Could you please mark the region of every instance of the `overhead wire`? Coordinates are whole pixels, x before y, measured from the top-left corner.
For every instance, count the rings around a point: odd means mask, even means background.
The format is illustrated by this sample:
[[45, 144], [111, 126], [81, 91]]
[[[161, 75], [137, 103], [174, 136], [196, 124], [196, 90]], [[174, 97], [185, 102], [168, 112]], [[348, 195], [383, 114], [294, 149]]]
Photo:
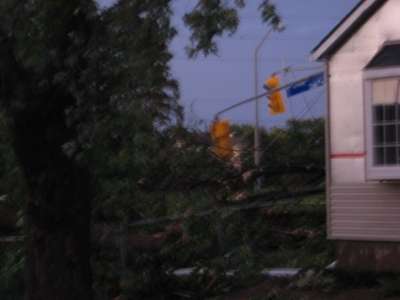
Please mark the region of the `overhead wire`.
[[[300, 114], [295, 115], [291, 111], [291, 119], [299, 119], [303, 118], [308, 114], [309, 114], [314, 107], [318, 102], [323, 94], [324, 96], [324, 91], [320, 91], [308, 106], [307, 104], [305, 108]], [[252, 153], [257, 149], [254, 147], [246, 147], [246, 149], [226, 149], [222, 147], [214, 145], [209, 142], [202, 142], [198, 143], [209, 147], [213, 147], [215, 149], [230, 150], [234, 153], [245, 153], [249, 152]], [[277, 71], [278, 73], [281, 72], [284, 74], [289, 72], [289, 70], [294, 70], [301, 71], [310, 70], [323, 69], [320, 67], [299, 67], [295, 68], [287, 67]], [[261, 155], [271, 148], [275, 144], [283, 133], [280, 130], [266, 147], [260, 148]]]
[[[316, 104], [320, 99], [323, 94], [324, 96], [324, 90], [317, 95], [313, 101], [310, 106], [305, 108], [302, 113], [297, 116], [296, 119], [298, 119], [302, 118], [311, 111], [311, 110]], [[265, 148], [260, 150], [262, 154], [268, 150], [272, 146], [276, 143], [279, 138], [283, 133], [282, 132], [278, 132], [276, 136], [274, 138]]]
[[[202, 63], [216, 63], [220, 64], [225, 63], [247, 63], [252, 59], [246, 58], [204, 58], [192, 59], [182, 56], [175, 56], [172, 61], [182, 61], [189, 62], [195, 64]], [[293, 62], [303, 63], [307, 61], [306, 59], [302, 59], [301, 57], [292, 57], [288, 59], [288, 61]], [[271, 57], [273, 58], [265, 59], [261, 59], [260, 62], [275, 62], [279, 60], [279, 58], [277, 58]]]
[[[294, 119], [300, 119], [305, 117], [314, 107], [318, 102], [323, 94], [324, 96], [324, 91], [322, 91], [313, 99], [309, 106], [306, 107], [301, 113], [294, 116]], [[283, 132], [279, 131], [274, 137], [271, 141], [266, 147], [260, 148], [261, 154], [261, 155], [271, 148], [279, 139], [283, 134]], [[257, 149], [254, 147], [246, 147], [246, 149], [234, 150], [233, 148], [233, 152], [240, 153], [245, 153], [249, 152], [251, 153], [255, 151]], [[211, 147], [212, 146], [216, 148], [228, 150], [224, 148], [213, 145], [209, 143], [201, 143], [203, 144]]]
[[[314, 106], [320, 99], [321, 97], [324, 93], [324, 91], [323, 91], [317, 95], [314, 99], [310, 106], [306, 107], [305, 110], [296, 118], [304, 118], [311, 110]], [[265, 148], [261, 150], [261, 155], [263, 154], [273, 146], [283, 134], [283, 132], [282, 131], [278, 131], [276, 135], [273, 139]], [[293, 189], [295, 190], [299, 188], [304, 188], [304, 181], [300, 180], [296, 177], [292, 177], [289, 182], [285, 183], [286, 186], [291, 186], [296, 183], [297, 180], [298, 182], [297, 186], [294, 186]], [[314, 143], [319, 141], [320, 137], [319, 137], [314, 140], [307, 143], [308, 146], [306, 151], [308, 152], [312, 147], [316, 144]], [[272, 185], [281, 184], [280, 178], [276, 178], [274, 181], [270, 182]], [[312, 180], [315, 181], [315, 178]]]
[[[302, 97], [304, 102], [307, 108], [309, 105], [308, 99], [305, 93], [302, 93], [301, 96]], [[294, 80], [295, 78], [294, 73], [293, 75], [293, 71], [292, 73], [290, 69], [288, 72], [289, 76], [292, 76], [290, 77]], [[313, 118], [313, 115], [312, 116]]]
[[[288, 71], [290, 67], [285, 68], [284, 66], [286, 65], [286, 61], [282, 58], [282, 69], [286, 71], [284, 72], [283, 73], [283, 78], [284, 82], [287, 76]], [[289, 109], [289, 111], [292, 116], [293, 116], [293, 111], [292, 102], [290, 102], [288, 103]]]
[[[235, 36], [229, 37], [231, 36], [226, 36], [218, 37], [218, 40], [229, 41], [255, 41], [259, 40], [259, 38], [255, 36], [241, 35], [237, 36]], [[292, 37], [288, 36], [290, 37], [274, 37], [270, 38], [270, 41], [314, 41], [319, 39], [319, 37]], [[182, 40], [190, 40], [192, 36], [186, 35], [178, 35], [173, 39]]]

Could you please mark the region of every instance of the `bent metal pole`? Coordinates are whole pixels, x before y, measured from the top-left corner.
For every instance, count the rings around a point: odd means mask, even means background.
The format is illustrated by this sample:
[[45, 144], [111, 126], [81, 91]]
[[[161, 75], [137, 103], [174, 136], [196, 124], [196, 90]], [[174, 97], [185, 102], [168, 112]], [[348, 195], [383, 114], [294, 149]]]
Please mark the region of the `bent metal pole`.
[[[259, 168], [261, 159], [261, 154], [259, 150], [260, 146], [260, 135], [259, 131], [260, 123], [260, 115], [259, 107], [260, 105], [256, 98], [255, 105], [255, 118], [254, 141], [254, 163], [257, 169]], [[258, 92], [258, 64], [259, 52], [266, 41], [274, 29], [272, 27], [264, 36], [260, 42], [255, 49], [254, 54], [254, 95], [257, 96]]]
[[276, 89], [270, 90], [261, 94], [259, 94], [253, 97], [245, 99], [234, 104], [220, 111], [215, 114], [214, 119], [219, 119], [220, 116], [225, 113], [231, 110], [241, 106], [248, 103], [252, 102], [264, 97], [268, 97], [271, 94], [278, 91], [286, 89], [292, 86], [303, 82], [308, 80], [313, 77], [320, 74], [320, 72], [313, 74], [294, 81], [286, 84]]

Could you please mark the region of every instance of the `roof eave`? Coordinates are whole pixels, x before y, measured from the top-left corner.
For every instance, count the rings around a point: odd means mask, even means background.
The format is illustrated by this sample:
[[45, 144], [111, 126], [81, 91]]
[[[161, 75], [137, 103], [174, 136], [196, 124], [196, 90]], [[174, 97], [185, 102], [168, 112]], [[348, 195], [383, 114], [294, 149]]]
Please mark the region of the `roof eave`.
[[333, 30], [312, 50], [311, 55], [312, 60], [317, 61], [322, 61], [328, 59], [365, 23], [387, 0], [363, 0], [357, 4], [349, 14], [345, 16]]

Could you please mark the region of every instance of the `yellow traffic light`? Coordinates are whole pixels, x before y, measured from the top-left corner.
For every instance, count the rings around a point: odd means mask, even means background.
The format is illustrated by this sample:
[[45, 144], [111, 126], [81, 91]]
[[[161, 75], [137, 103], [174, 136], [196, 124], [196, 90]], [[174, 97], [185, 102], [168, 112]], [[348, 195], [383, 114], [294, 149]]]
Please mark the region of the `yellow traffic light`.
[[[286, 112], [285, 104], [284, 102], [282, 93], [279, 91], [277, 91], [272, 93], [272, 94], [268, 96], [269, 102], [269, 112], [273, 115], [281, 114]], [[266, 86], [268, 90], [272, 90], [276, 89], [280, 87], [280, 80], [276, 74], [273, 74], [272, 76], [265, 81], [265, 86]]]
[[217, 120], [212, 123], [211, 129], [211, 135], [213, 143], [213, 151], [219, 158], [227, 160], [231, 159], [233, 155], [233, 149], [232, 145], [230, 124], [228, 120]]

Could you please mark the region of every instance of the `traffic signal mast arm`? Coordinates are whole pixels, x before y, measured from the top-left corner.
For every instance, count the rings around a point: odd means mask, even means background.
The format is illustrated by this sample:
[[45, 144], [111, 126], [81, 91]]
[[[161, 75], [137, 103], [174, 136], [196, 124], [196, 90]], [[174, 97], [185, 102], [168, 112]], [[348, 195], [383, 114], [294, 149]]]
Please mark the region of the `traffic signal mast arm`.
[[319, 72], [320, 73], [315, 73], [306, 77], [304, 77], [295, 81], [291, 82], [280, 87], [266, 92], [250, 98], [243, 100], [224, 109], [215, 114], [215, 119], [218, 119], [222, 114], [227, 112], [238, 107], [264, 97], [269, 96], [275, 92], [277, 92], [285, 89], [297, 84], [304, 82], [317, 75], [321, 73]]

